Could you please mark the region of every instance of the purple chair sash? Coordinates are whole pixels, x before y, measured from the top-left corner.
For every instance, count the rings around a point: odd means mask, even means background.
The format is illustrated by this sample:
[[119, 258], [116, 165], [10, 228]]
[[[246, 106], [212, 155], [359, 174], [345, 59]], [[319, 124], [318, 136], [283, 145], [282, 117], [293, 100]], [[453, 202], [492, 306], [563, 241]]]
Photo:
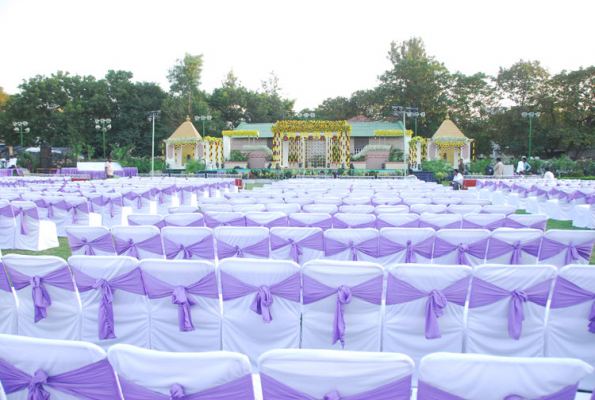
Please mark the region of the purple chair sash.
[[522, 251], [536, 257], [539, 255], [539, 251], [542, 238], [539, 238], [530, 242], [522, 243], [520, 241], [510, 244], [504, 241], [491, 237], [490, 240], [486, 258], [490, 260], [508, 253], [512, 251], [510, 262], [511, 265], [518, 265], [522, 264]]
[[574, 244], [573, 242], [566, 244], [544, 237], [541, 249], [539, 256], [539, 260], [547, 259], [566, 251], [565, 261], [565, 265], [573, 264], [573, 261], [577, 261], [581, 258], [586, 260], [590, 260], [592, 250], [595, 242], [593, 240], [578, 244]]
[[433, 229], [437, 231], [439, 230], [446, 229], [459, 229], [461, 226], [461, 221], [457, 221], [452, 223], [447, 224], [441, 227], [425, 221], [421, 220], [419, 222], [419, 226], [420, 228], [424, 227], [428, 227]]
[[192, 193], [193, 187], [191, 186], [185, 186], [181, 187], [177, 187], [175, 188], [176, 192], [180, 195], [180, 204], [185, 204], [185, 197], [184, 193], [185, 191], [191, 193]]
[[506, 290], [478, 278], [472, 279], [469, 308], [475, 308], [485, 306], [507, 298], [511, 297], [508, 322], [508, 331], [511, 338], [517, 340], [521, 337], [522, 323], [524, 319], [523, 303], [529, 301], [539, 305], [545, 307], [547, 302], [552, 283], [552, 279], [546, 280], [527, 289], [518, 289], [511, 291]]
[[74, 224], [78, 224], [78, 220], [77, 213], [80, 212], [85, 214], [89, 214], [89, 207], [87, 202], [83, 203], [75, 204], [65, 203], [68, 208], [69, 211], [72, 210], [72, 223]]
[[[160, 230], [166, 226], [164, 219], [159, 221], [151, 225], [152, 226], [154, 226], [160, 229]], [[140, 224], [135, 221], [131, 219], [128, 219], [129, 226], [141, 226], [141, 224]]]
[[115, 252], [113, 241], [110, 232], [104, 235], [90, 241], [89, 241], [84, 237], [80, 238], [80, 239], [72, 235], [67, 232], [67, 235], [70, 247], [73, 252], [85, 247], [85, 255], [91, 256], [95, 255], [94, 248], [101, 251], [106, 252]]
[[331, 229], [332, 227], [332, 218], [329, 218], [325, 219], [315, 222], [309, 223], [305, 223], [296, 219], [290, 217], [289, 219], [289, 223], [291, 227], [318, 227], [324, 230]]
[[484, 225], [479, 224], [463, 219], [462, 226], [463, 229], [486, 229], [492, 231], [498, 228], [504, 227], [507, 221], [505, 218], [504, 218], [489, 223]]
[[163, 200], [164, 194], [172, 196], [174, 188], [173, 186], [170, 187], [161, 189], [157, 188], [152, 188], [151, 191], [152, 196], [157, 196], [159, 200], [159, 204], [163, 204]]
[[113, 310], [113, 294], [117, 289], [140, 295], [146, 295], [141, 271], [138, 267], [133, 270], [108, 281], [102, 278], [95, 278], [88, 275], [75, 268], [72, 269], [76, 284], [79, 292], [85, 292], [93, 290], [102, 290], [100, 304], [98, 310], [98, 336], [100, 340], [118, 338], [115, 334], [115, 330]]
[[437, 319], [444, 314], [443, 310], [449, 301], [463, 307], [466, 300], [469, 285], [470, 277], [466, 277], [441, 290], [434, 289], [430, 292], [426, 292], [416, 288], [407, 282], [400, 280], [389, 274], [387, 286], [386, 305], [391, 305], [400, 304], [413, 301], [421, 298], [428, 297], [426, 305], [426, 314], [425, 335], [426, 339], [432, 339], [441, 338], [441, 335]]
[[287, 216], [283, 216], [278, 218], [267, 223], [260, 223], [251, 219], [247, 217], [245, 218], [246, 226], [261, 226], [269, 228], [276, 227], [287, 227]]
[[236, 256], [238, 258], [244, 258], [244, 253], [245, 253], [265, 258], [269, 258], [269, 239], [268, 237], [260, 241], [251, 245], [241, 248], [238, 246], [233, 246], [226, 243], [218, 239], [217, 240], [217, 249], [218, 257], [221, 261], [221, 259], [228, 258]]
[[[578, 286], [562, 277], [558, 276], [554, 287], [550, 306], [552, 309], [559, 308], [564, 308], [580, 304], [595, 299], [595, 293], [589, 291]], [[588, 331], [595, 334], [595, 301], [592, 305], [589, 317]]]
[[264, 323], [270, 323], [273, 319], [270, 310], [274, 300], [274, 296], [278, 296], [294, 302], [299, 302], [301, 285], [299, 272], [282, 281], [270, 286], [266, 285], [262, 285], [258, 287], [248, 284], [222, 271], [220, 273], [223, 301], [231, 300], [243, 297], [255, 292], [257, 293], [249, 308], [262, 317]]
[[31, 376], [0, 358], [0, 377], [5, 393], [9, 395], [28, 389], [27, 400], [50, 400], [50, 394], [43, 388], [46, 386], [63, 393], [82, 399], [119, 399], [120, 395], [114, 372], [107, 358], [77, 369], [52, 376], [48, 376], [43, 370], [39, 369]]
[[350, 225], [338, 218], [336, 216], [333, 216], [333, 228], [338, 229], [349, 229], [370, 228], [376, 228], [376, 221], [374, 220], [364, 223], [354, 225]]
[[102, 196], [98, 196], [93, 198], [89, 196], [90, 197], [84, 197], [87, 198], [90, 211], [91, 212], [95, 212], [94, 209], [94, 204], [99, 206], [103, 206], [103, 198]]
[[379, 256], [382, 257], [388, 256], [405, 250], [406, 254], [405, 263], [417, 263], [416, 253], [427, 259], [431, 259], [434, 240], [433, 236], [414, 244], [409, 239], [405, 245], [394, 242], [387, 238], [380, 236], [379, 243]]
[[[426, 383], [419, 379], [418, 384], [418, 388], [417, 399], [422, 400], [467, 400], [437, 388]], [[534, 400], [574, 400], [578, 387], [578, 382], [577, 384], [568, 386], [553, 394], [540, 397]], [[524, 397], [512, 394], [505, 397], [503, 400], [521, 400], [525, 399]]]
[[457, 252], [457, 265], [465, 265], [472, 266], [466, 255], [467, 254], [477, 258], [484, 259], [488, 242], [488, 238], [483, 239], [472, 243], [464, 243], [454, 244], [438, 237], [436, 237], [434, 242], [433, 257], [440, 257], [451, 253], [456, 250]]
[[36, 323], [47, 317], [47, 307], [51, 306], [51, 299], [44, 285], [46, 284], [70, 291], [75, 291], [73, 279], [69, 267], [65, 266], [54, 271], [46, 275], [41, 277], [37, 275], [30, 277], [8, 267], [7, 268], [8, 273], [15, 289], [19, 290], [31, 285], [32, 287], [32, 295], [34, 306], [34, 322]]
[[210, 214], [204, 213], [206, 214], [203, 214], [206, 226], [212, 228], [218, 227], [221, 226], [244, 226], [246, 225], [245, 218], [244, 216], [224, 222], [217, 220], [209, 215]]
[[515, 220], [509, 219], [507, 217], [505, 226], [508, 227], [518, 229], [525, 228], [529, 228], [538, 229], [542, 231], [545, 231], [547, 224], [547, 220], [539, 221], [535, 223], [528, 225], [524, 225]]
[[143, 193], [137, 193], [133, 191], [124, 194], [123, 197], [133, 202], [136, 198], [137, 200], [137, 209], [142, 209], [143, 204], [142, 201], [143, 198], [150, 200], [151, 197], [149, 189], [148, 191], [147, 191]]
[[17, 218], [21, 214], [20, 226], [21, 224], [21, 235], [28, 235], [28, 232], [26, 228], [25, 220], [25, 216], [32, 218], [39, 221], [39, 216], [36, 208], [23, 209], [23, 207], [13, 207], [14, 217]]
[[378, 258], [378, 238], [373, 238], [356, 244], [352, 241], [345, 243], [337, 241], [326, 236], [325, 241], [325, 256], [331, 256], [350, 249], [351, 251], [353, 261], [358, 261], [357, 255], [358, 251], [372, 257]]
[[192, 259], [192, 256], [195, 255], [201, 258], [213, 260], [215, 259], [213, 236], [214, 235], [210, 234], [197, 242], [187, 245], [179, 244], [172, 241], [165, 237], [163, 237], [163, 241], [165, 253], [167, 259], [174, 259], [181, 252], [183, 252], [183, 259], [187, 260]]
[[179, 329], [183, 332], [195, 330], [192, 320], [191, 312], [190, 308], [197, 304], [188, 294], [193, 294], [202, 297], [217, 299], [219, 298], [216, 275], [215, 272], [211, 272], [197, 282], [191, 284], [187, 286], [175, 286], [160, 280], [143, 271], [142, 275], [148, 297], [151, 299], [162, 298], [171, 296], [172, 303], [178, 305], [178, 313]]
[[407, 222], [403, 224], [399, 225], [395, 225], [387, 222], [379, 218], [378, 218], [376, 222], [377, 228], [379, 230], [383, 228], [394, 227], [399, 227], [404, 228], [406, 227], [415, 228], [419, 227], [419, 219], [415, 219], [414, 221]]
[[180, 227], [204, 227], [204, 219], [202, 218], [195, 220], [185, 225], [180, 225], [169, 222], [165, 223], [165, 220], [164, 222], [165, 226]]
[[138, 253], [137, 249], [144, 250], [154, 254], [163, 255], [163, 250], [160, 233], [156, 235], [137, 243], [136, 243], [131, 239], [126, 240], [113, 236], [113, 238], [117, 255], [122, 255], [128, 252], [127, 255], [138, 259]]
[[324, 236], [323, 232], [319, 231], [297, 242], [290, 238], [286, 239], [271, 233], [270, 232], [271, 249], [274, 251], [286, 246], [291, 246], [290, 255], [294, 262], [299, 263], [299, 256], [303, 254], [302, 247], [320, 251], [324, 251]]
[[48, 218], [50, 219], [54, 219], [54, 207], [65, 211], [68, 211], [72, 208], [63, 200], [61, 200], [57, 202], [53, 203], [42, 200], [45, 204], [45, 208], [47, 208], [48, 212]]
[[[411, 375], [402, 378], [372, 390], [348, 396], [341, 396], [339, 391], [335, 390], [325, 395], [323, 400], [409, 400], [411, 396]], [[260, 373], [263, 395], [263, 400], [319, 400], [305, 393], [299, 391], [263, 373]]]
[[112, 198], [106, 197], [102, 197], [102, 206], [103, 206], [109, 205], [110, 215], [112, 219], [114, 216], [114, 205], [117, 206], [122, 207], [123, 205], [123, 201], [121, 196], [119, 197]]
[[0, 290], [7, 292], [11, 292], [11, 285], [3, 265], [0, 261]]
[[0, 216], [6, 217], [9, 218], [14, 218], [14, 216], [13, 207], [9, 204], [4, 207], [0, 208]]
[[337, 300], [334, 314], [332, 338], [331, 344], [335, 344], [339, 339], [344, 349], [345, 343], [345, 332], [344, 305], [350, 303], [353, 297], [361, 299], [372, 304], [381, 305], [382, 295], [383, 276], [378, 276], [360, 284], [352, 287], [342, 285], [337, 288], [332, 288], [321, 283], [306, 275], [303, 275], [303, 303], [304, 305], [313, 303], [337, 293]]
[[243, 377], [215, 387], [196, 393], [186, 395], [184, 388], [179, 383], [174, 383], [170, 389], [170, 396], [156, 392], [133, 383], [119, 376], [118, 378], [125, 400], [223, 400], [227, 399], [242, 400], [254, 400], [254, 393], [252, 380], [252, 376], [249, 374]]

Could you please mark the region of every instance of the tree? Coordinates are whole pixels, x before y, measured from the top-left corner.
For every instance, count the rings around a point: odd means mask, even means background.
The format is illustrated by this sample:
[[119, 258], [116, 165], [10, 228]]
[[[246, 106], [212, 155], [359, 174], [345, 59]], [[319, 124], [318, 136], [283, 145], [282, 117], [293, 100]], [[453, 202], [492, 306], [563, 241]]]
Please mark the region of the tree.
[[194, 56], [186, 53], [184, 59], [180, 59], [176, 60], [176, 65], [169, 70], [168, 79], [170, 83], [170, 92], [174, 98], [180, 96], [188, 99], [188, 115], [191, 114], [192, 97], [198, 96], [198, 88], [200, 84], [200, 80], [203, 62], [202, 55], [198, 55]]
[[0, 109], [1, 111], [7, 102], [8, 102], [9, 96], [6, 92], [5, 94], [3, 87], [0, 87]]
[[329, 98], [323, 101], [323, 103], [316, 108], [316, 115], [320, 116], [321, 119], [328, 120], [346, 120], [358, 115], [358, 111], [353, 101], [344, 97], [338, 97], [334, 98]]
[[515, 105], [522, 108], [535, 105], [537, 96], [545, 87], [550, 76], [548, 72], [541, 65], [539, 61], [525, 61], [521, 60], [514, 64], [508, 69], [500, 67], [496, 82], [503, 96], [515, 103]]

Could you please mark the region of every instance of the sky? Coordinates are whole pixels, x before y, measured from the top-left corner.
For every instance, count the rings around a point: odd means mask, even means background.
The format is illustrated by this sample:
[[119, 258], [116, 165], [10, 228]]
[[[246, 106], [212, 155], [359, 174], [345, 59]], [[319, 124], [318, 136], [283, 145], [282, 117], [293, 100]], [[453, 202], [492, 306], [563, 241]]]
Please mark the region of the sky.
[[48, 76], [60, 70], [80, 75], [93, 75], [100, 80], [110, 69], [132, 71], [135, 81], [157, 82], [165, 91], [169, 88], [167, 72], [185, 53], [203, 55], [202, 89], [208, 92], [219, 86], [231, 69], [247, 89], [258, 90], [272, 71], [278, 76], [283, 97], [297, 100], [295, 109], [314, 108], [328, 98], [340, 96], [349, 97], [354, 91], [374, 88], [378, 83], [378, 76], [391, 67], [387, 55], [392, 41], [401, 42], [414, 37], [422, 37], [429, 55], [444, 63], [451, 72], [497, 74], [500, 67], [507, 68], [519, 60], [538, 60], [552, 73], [595, 65], [595, 54], [592, 44], [595, 34], [592, 27], [595, 4], [593, 0], [552, 1], [515, 0], [484, 1], [448, 0], [387, 1], [315, 0], [217, 0], [213, 1], [181, 0], [156, 1], [152, 0], [0, 0], [0, 86], [9, 94], [17, 93], [19, 83], [37, 75]]

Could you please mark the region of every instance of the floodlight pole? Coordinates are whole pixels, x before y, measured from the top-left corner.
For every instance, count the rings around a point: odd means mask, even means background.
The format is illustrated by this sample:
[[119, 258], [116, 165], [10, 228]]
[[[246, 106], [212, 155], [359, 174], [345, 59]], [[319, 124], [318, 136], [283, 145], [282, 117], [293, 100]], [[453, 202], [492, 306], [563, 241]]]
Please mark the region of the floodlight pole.
[[539, 118], [541, 114], [540, 112], [522, 112], [521, 115], [524, 118], [528, 117], [529, 119], [529, 149], [528, 154], [529, 160], [531, 157], [532, 137], [532, 118], [534, 117]]
[[154, 175], [154, 160], [155, 144], [154, 140], [155, 132], [155, 118], [156, 116], [154, 112], [152, 115], [152, 149], [151, 168], [151, 177], [155, 176]]

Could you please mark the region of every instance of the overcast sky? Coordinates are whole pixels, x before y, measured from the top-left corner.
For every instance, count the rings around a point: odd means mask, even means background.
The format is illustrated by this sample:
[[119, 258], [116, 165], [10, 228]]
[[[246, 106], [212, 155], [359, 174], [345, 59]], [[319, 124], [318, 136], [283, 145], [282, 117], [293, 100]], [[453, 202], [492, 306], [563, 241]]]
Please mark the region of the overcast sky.
[[20, 82], [38, 74], [49, 75], [59, 70], [103, 78], [109, 69], [132, 71], [136, 81], [155, 82], [168, 91], [167, 72], [186, 53], [203, 55], [202, 89], [210, 92], [219, 85], [231, 69], [247, 88], [257, 90], [272, 70], [279, 76], [283, 96], [297, 100], [296, 109], [313, 108], [329, 97], [349, 96], [357, 90], [369, 89], [378, 85], [377, 77], [391, 66], [386, 57], [391, 41], [401, 42], [415, 36], [423, 38], [428, 52], [453, 72], [497, 74], [499, 67], [508, 67], [520, 59], [538, 60], [552, 73], [595, 65], [593, 18], [595, 7], [595, 0], [549, 1], [479, 1], [446, 0], [420, 1], [274, 0], [157, 1], [107, 0], [0, 0], [0, 84], [7, 93], [17, 93]]

